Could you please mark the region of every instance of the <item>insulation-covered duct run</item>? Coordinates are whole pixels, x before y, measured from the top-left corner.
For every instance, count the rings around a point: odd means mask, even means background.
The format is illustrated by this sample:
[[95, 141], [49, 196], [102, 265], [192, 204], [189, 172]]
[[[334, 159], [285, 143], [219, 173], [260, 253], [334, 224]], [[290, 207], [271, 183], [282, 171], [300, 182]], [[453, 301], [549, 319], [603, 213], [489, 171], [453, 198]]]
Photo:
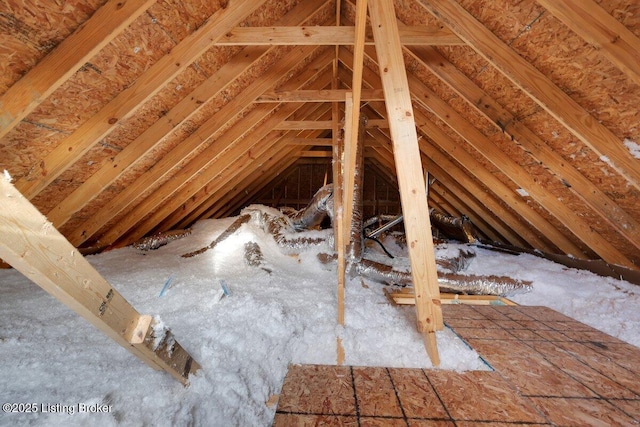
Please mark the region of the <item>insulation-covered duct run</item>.
[[[487, 295], [506, 296], [518, 293], [525, 293], [531, 290], [531, 282], [516, 280], [508, 277], [489, 275], [491, 276], [464, 275], [455, 273], [443, 272], [438, 272], [438, 279], [440, 292], [465, 294], [474, 295]], [[412, 285], [412, 276], [410, 271], [403, 271], [397, 270], [388, 265], [366, 259], [362, 259], [356, 266], [357, 272], [361, 275], [371, 280], [391, 285], [398, 285], [405, 286]]]
[[315, 194], [308, 206], [290, 215], [291, 223], [294, 229], [298, 231], [311, 229], [320, 224], [327, 215], [333, 222], [333, 184], [329, 184], [320, 188]]
[[143, 238], [132, 244], [136, 249], [148, 251], [149, 250], [154, 250], [165, 245], [174, 240], [176, 240], [191, 234], [191, 229], [186, 229], [184, 230], [173, 230], [164, 232], [160, 232]]
[[465, 216], [455, 217], [436, 211], [433, 207], [430, 210], [430, 217], [433, 226], [443, 231], [446, 236], [468, 243], [473, 243], [477, 240], [475, 230], [469, 218]]
[[271, 234], [279, 246], [289, 251], [292, 251], [306, 248], [312, 245], [318, 245], [328, 243], [332, 245], [332, 242], [327, 242], [327, 236], [296, 236], [296, 231], [303, 231], [301, 230], [296, 230], [290, 218], [278, 211], [269, 209], [260, 209], [256, 206], [251, 206], [244, 209], [243, 213], [250, 215], [257, 224], [265, 231]]
[[363, 151], [366, 125], [368, 121], [366, 116], [361, 115], [359, 123], [355, 155], [353, 197], [352, 202], [353, 208], [350, 223], [350, 242], [347, 249], [347, 256], [348, 262], [347, 271], [353, 272], [352, 264], [359, 262], [362, 258], [364, 242], [363, 227], [363, 194], [364, 172], [364, 149]]
[[234, 233], [244, 224], [248, 222], [251, 218], [251, 216], [246, 214], [240, 216], [222, 233], [213, 241], [209, 245], [195, 251], [182, 255], [183, 258], [192, 257], [200, 254], [210, 249], [214, 248], [221, 242], [226, 239]]

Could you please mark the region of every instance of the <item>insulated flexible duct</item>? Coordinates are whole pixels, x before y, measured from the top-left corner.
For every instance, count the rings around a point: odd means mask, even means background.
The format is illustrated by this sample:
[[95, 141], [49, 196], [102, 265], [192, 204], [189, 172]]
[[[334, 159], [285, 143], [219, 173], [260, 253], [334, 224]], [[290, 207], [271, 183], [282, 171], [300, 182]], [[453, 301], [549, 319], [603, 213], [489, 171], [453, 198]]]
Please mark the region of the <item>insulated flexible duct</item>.
[[333, 222], [333, 184], [329, 184], [320, 188], [315, 194], [312, 200], [308, 206], [296, 212], [290, 217], [292, 225], [296, 231], [307, 230], [319, 225], [325, 217], [329, 216]]
[[[358, 139], [356, 147], [355, 158], [353, 198], [352, 200], [353, 208], [351, 220], [350, 237], [350, 242], [347, 252], [347, 256], [350, 263], [355, 263], [362, 259], [362, 252], [364, 244], [363, 229], [363, 192], [364, 170], [364, 162], [363, 149], [366, 125], [368, 120], [366, 116], [360, 116], [358, 132]], [[349, 267], [349, 271], [353, 270]]]
[[191, 229], [186, 229], [184, 230], [173, 230], [164, 232], [160, 232], [155, 234], [151, 236], [148, 236], [132, 244], [132, 246], [140, 250], [145, 250], [145, 251], [158, 249], [160, 247], [165, 245], [174, 240], [176, 240], [191, 234]]
[[[516, 280], [508, 277], [491, 275], [487, 276], [463, 275], [452, 273], [438, 273], [438, 279], [440, 292], [445, 292], [475, 295], [489, 295], [506, 296], [521, 293], [529, 292], [532, 287], [531, 282]], [[412, 279], [411, 272], [396, 270], [390, 266], [366, 259], [362, 259], [356, 266], [356, 271], [361, 275], [375, 281], [388, 284], [395, 284], [404, 286], [412, 284]]]
[[472, 243], [476, 241], [475, 233], [471, 221], [466, 216], [458, 217], [453, 217], [431, 208], [430, 211], [430, 218], [434, 226], [442, 230], [445, 234], [467, 243]]

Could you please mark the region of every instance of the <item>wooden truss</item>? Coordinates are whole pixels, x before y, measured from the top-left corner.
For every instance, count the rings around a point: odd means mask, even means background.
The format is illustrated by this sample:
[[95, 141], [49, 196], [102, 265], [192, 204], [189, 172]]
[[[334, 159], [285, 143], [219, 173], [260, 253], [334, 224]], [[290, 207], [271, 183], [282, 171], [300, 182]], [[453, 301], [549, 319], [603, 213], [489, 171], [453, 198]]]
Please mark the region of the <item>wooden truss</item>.
[[0, 211], [0, 257], [56, 298], [88, 321], [115, 341], [155, 369], [164, 370], [186, 386], [189, 374], [198, 371], [199, 365], [175, 340], [170, 331], [162, 327], [148, 315], [140, 315], [83, 257], [24, 196], [6, 179], [0, 178], [0, 204], [4, 207]]

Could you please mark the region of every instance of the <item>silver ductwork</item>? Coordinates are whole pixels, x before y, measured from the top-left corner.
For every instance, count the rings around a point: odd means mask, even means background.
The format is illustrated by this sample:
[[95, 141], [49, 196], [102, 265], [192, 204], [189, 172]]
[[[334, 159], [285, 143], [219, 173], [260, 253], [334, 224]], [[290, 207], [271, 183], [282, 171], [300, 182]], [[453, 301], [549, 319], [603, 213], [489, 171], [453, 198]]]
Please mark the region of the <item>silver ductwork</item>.
[[297, 231], [307, 230], [315, 227], [320, 224], [325, 217], [329, 216], [333, 222], [333, 184], [328, 184], [318, 190], [311, 201], [308, 206], [292, 214], [290, 217], [293, 228]]

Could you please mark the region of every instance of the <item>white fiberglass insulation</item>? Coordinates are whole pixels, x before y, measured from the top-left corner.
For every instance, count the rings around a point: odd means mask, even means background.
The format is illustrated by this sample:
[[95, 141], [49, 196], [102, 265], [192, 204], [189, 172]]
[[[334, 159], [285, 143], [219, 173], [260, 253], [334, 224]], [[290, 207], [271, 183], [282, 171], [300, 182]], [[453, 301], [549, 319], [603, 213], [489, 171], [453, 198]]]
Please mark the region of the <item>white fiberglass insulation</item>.
[[[188, 259], [179, 256], [208, 245], [235, 220], [231, 218], [197, 222], [191, 235], [148, 253], [129, 247], [86, 258], [140, 313], [155, 315], [174, 333], [176, 339], [203, 367], [187, 389], [166, 373], [153, 370], [14, 270], [0, 270], [0, 402], [5, 403], [36, 403], [37, 414], [0, 413], [0, 425], [87, 426], [270, 426], [276, 405], [266, 403], [279, 392], [289, 363], [335, 364], [337, 336], [342, 338], [346, 356], [345, 364], [399, 367], [431, 367], [420, 336], [416, 331], [414, 307], [392, 307], [383, 295], [382, 285], [353, 278], [346, 287], [346, 324], [343, 329], [336, 324], [336, 265], [322, 265], [315, 255], [331, 250], [326, 246], [313, 247], [293, 255], [285, 254], [272, 238], [250, 221], [213, 249]], [[512, 255], [475, 248], [477, 255], [465, 274], [502, 275], [533, 282], [533, 292], [510, 297], [519, 304], [547, 306], [640, 347], [640, 288], [629, 283], [572, 269], [529, 255]], [[487, 369], [486, 365], [449, 330], [437, 333], [442, 369]], [[257, 242], [265, 259], [261, 266], [248, 266], [243, 253], [246, 242]], [[401, 266], [409, 265], [405, 256], [391, 260], [381, 253], [373, 255], [378, 260]], [[438, 255], [454, 254], [463, 245], [451, 244], [438, 248]], [[404, 255], [400, 248], [387, 241], [387, 249], [396, 255]], [[221, 298], [223, 281], [231, 294]]]

